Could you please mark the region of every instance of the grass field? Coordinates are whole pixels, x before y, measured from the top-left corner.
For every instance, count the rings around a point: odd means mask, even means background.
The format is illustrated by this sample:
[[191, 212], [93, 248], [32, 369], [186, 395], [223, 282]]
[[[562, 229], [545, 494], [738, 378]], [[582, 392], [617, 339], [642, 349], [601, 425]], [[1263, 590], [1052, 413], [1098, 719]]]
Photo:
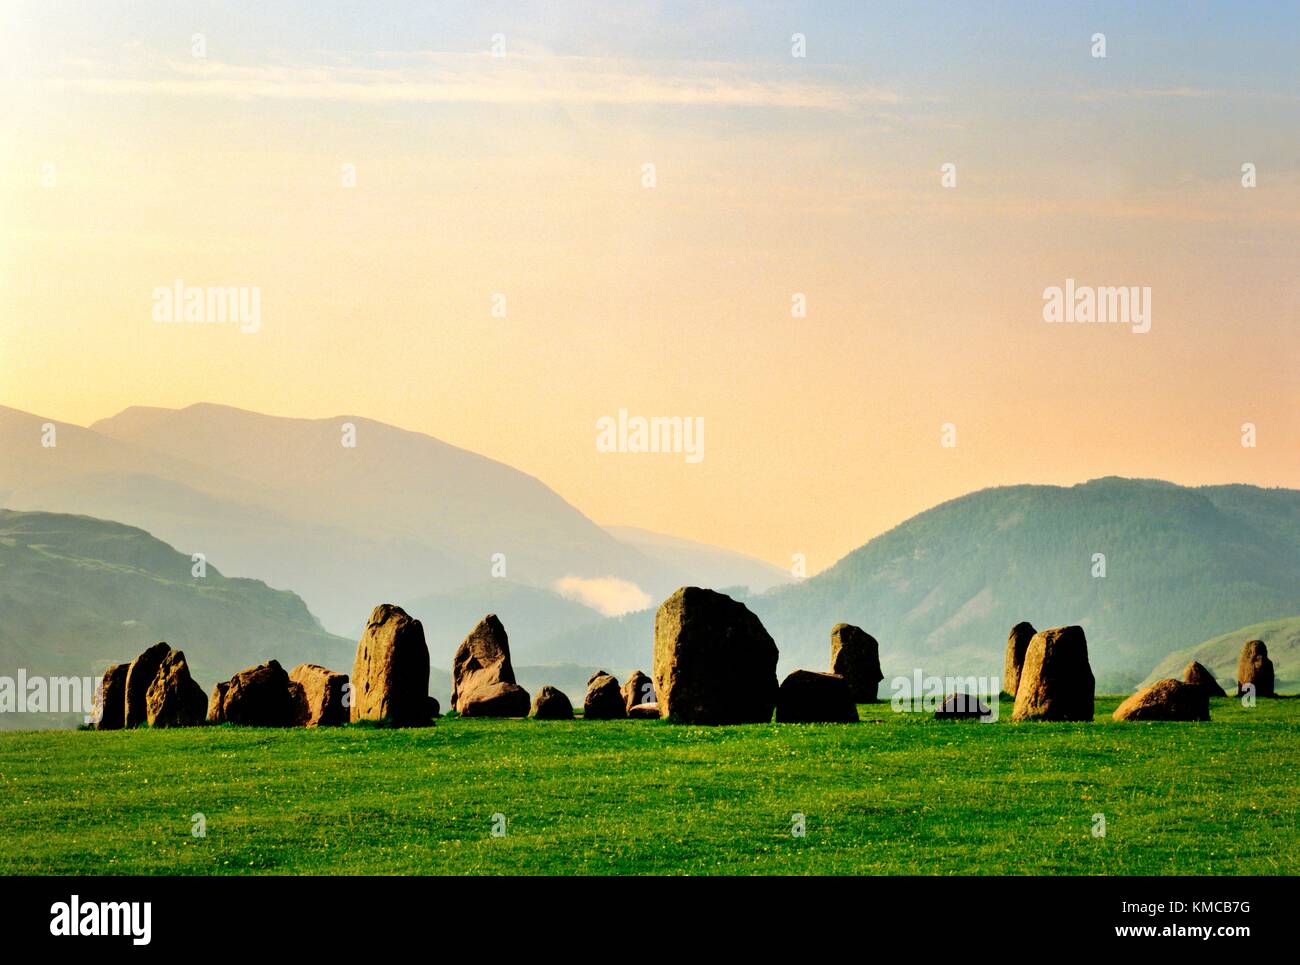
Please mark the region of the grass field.
[[[1297, 774], [1300, 769], [1300, 699], [1263, 701], [1254, 709], [1215, 699], [1210, 724], [1118, 724], [1108, 718], [1120, 698], [1100, 697], [1094, 724], [1023, 724], [999, 723], [941, 722], [864, 704], [861, 725], [690, 727], [652, 721], [552, 722], [449, 719], [422, 731], [363, 728], [276, 731], [217, 727], [167, 731], [6, 733], [0, 736], [0, 874], [488, 873], [1293, 874], [1300, 863]], [[806, 815], [806, 836], [791, 835], [794, 813]], [[194, 814], [206, 817], [206, 837], [192, 836]], [[506, 835], [492, 836], [495, 813], [505, 815]], [[1105, 814], [1105, 837], [1092, 835], [1097, 813]]]

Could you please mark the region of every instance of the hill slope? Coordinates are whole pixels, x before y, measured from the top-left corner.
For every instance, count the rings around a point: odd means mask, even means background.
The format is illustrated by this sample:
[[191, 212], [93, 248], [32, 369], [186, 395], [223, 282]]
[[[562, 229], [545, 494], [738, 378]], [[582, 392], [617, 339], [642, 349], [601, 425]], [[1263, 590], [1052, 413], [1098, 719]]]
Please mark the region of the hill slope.
[[742, 586], [753, 592], [760, 592], [793, 582], [790, 573], [762, 560], [729, 550], [634, 527], [620, 526], [605, 526], [606, 530], [619, 540], [680, 573], [692, 584], [719, 588]]
[[1274, 667], [1276, 688], [1281, 692], [1294, 692], [1300, 689], [1300, 615], [1288, 618], [1255, 624], [1212, 638], [1192, 647], [1171, 653], [1157, 665], [1143, 683], [1148, 684], [1166, 677], [1182, 678], [1183, 671], [1191, 660], [1199, 661], [1213, 673], [1223, 687], [1230, 692], [1236, 677], [1237, 661], [1245, 641], [1259, 639], [1266, 644]]
[[191, 576], [192, 559], [139, 529], [87, 517], [0, 510], [0, 674], [12, 676], [22, 667], [30, 675], [98, 676], [110, 664], [132, 659], [153, 642], [165, 640], [185, 652], [193, 674], [205, 690], [239, 670], [274, 657], [287, 668], [307, 660], [350, 672], [356, 643], [324, 632], [299, 597], [253, 580], [228, 578], [209, 562], [204, 578]]
[[[428, 436], [354, 416], [320, 419], [280, 418], [204, 403], [179, 410], [131, 408], [88, 429], [60, 423], [57, 448], [40, 446], [41, 417], [0, 408], [0, 504], [10, 508], [84, 514], [138, 526], [186, 552], [202, 551], [231, 571], [298, 592], [328, 628], [353, 636], [371, 609], [379, 601], [415, 597], [481, 582], [489, 577], [495, 554], [503, 554], [511, 580], [546, 588], [562, 577], [620, 577], [658, 595], [681, 581], [678, 575], [611, 536], [534, 477]], [[354, 426], [356, 447], [343, 446], [343, 428]]]
[[[782, 674], [796, 667], [827, 669], [830, 627], [841, 621], [860, 625], [879, 638], [886, 681], [920, 668], [927, 674], [1000, 676], [1007, 630], [1022, 619], [1043, 627], [1074, 623], [1086, 627], [1093, 666], [1101, 691], [1127, 692], [1165, 655], [1239, 626], [1300, 613], [1300, 491], [1242, 486], [1187, 488], [1164, 482], [1110, 477], [1070, 487], [1018, 486], [982, 490], [930, 509], [865, 544], [827, 570], [804, 582], [744, 598], [778, 642]], [[640, 666], [648, 662], [652, 648], [653, 610], [559, 634], [546, 644], [549, 660]], [[1106, 576], [1093, 577], [1094, 554], [1105, 554]]]

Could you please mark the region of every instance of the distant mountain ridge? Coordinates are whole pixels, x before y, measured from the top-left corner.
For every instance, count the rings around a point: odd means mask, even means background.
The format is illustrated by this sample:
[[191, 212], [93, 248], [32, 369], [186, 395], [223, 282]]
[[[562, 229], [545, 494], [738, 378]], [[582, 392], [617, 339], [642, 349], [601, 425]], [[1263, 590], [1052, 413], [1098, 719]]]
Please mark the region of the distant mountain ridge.
[[[1240, 626], [1300, 613], [1300, 491], [1236, 485], [1189, 488], [1161, 481], [1108, 477], [1069, 487], [1024, 485], [985, 489], [933, 507], [873, 539], [809, 580], [743, 598], [772, 634], [780, 649], [780, 671], [828, 668], [830, 627], [841, 621], [860, 625], [879, 639], [886, 680], [922, 668], [926, 674], [1000, 676], [1007, 631], [1023, 619], [1040, 628], [1075, 623], [1084, 626], [1099, 687], [1116, 693], [1130, 690], [1165, 656]], [[653, 610], [558, 634], [546, 646], [553, 659], [641, 665], [649, 660], [653, 642]], [[1104, 554], [1105, 577], [1093, 577], [1095, 554]]]

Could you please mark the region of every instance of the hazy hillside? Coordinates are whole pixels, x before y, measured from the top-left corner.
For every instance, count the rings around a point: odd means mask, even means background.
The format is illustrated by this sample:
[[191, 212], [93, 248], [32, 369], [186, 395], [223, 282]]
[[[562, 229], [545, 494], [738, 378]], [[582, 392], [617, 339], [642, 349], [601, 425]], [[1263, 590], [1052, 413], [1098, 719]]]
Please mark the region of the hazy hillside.
[[794, 581], [789, 572], [766, 562], [734, 551], [633, 527], [621, 526], [605, 526], [606, 530], [619, 540], [633, 547], [648, 557], [659, 561], [684, 575], [690, 584], [710, 587], [743, 586], [756, 593]]
[[[509, 580], [548, 588], [561, 577], [620, 577], [657, 594], [669, 591], [682, 577], [608, 534], [539, 481], [505, 465], [426, 436], [354, 416], [310, 420], [273, 417], [205, 403], [178, 410], [131, 408], [86, 430], [60, 423], [57, 448], [40, 446], [41, 417], [0, 409], [0, 506], [89, 514], [138, 526], [188, 553], [203, 552], [230, 571], [298, 592], [329, 629], [354, 637], [375, 602], [446, 592], [490, 578], [494, 554], [503, 554]], [[344, 424], [355, 426], [355, 449], [342, 445]]]
[[1237, 661], [1245, 641], [1260, 639], [1266, 644], [1274, 667], [1276, 688], [1281, 692], [1294, 692], [1300, 689], [1300, 615], [1288, 618], [1255, 624], [1215, 637], [1189, 648], [1172, 653], [1162, 660], [1148, 676], [1144, 684], [1168, 677], [1180, 679], [1188, 663], [1196, 659], [1211, 671], [1223, 687], [1231, 693], [1236, 679]]
[[[1118, 692], [1130, 689], [1166, 654], [1246, 624], [1300, 612], [1300, 491], [1238, 486], [1186, 488], [1159, 481], [1106, 478], [1071, 487], [1017, 486], [979, 491], [928, 510], [872, 540], [814, 578], [746, 599], [779, 643], [781, 673], [797, 667], [825, 669], [829, 659], [829, 629], [839, 621], [859, 624], [880, 639], [886, 679], [921, 667], [926, 673], [1000, 675], [1007, 630], [1024, 619], [1042, 627], [1078, 622], [1086, 628], [1099, 687]], [[562, 634], [547, 642], [548, 659], [633, 665], [645, 662], [652, 648], [653, 611]], [[1106, 554], [1106, 577], [1092, 577], [1094, 553]]]
[[31, 675], [99, 675], [109, 664], [132, 659], [153, 642], [165, 640], [185, 652], [196, 679], [206, 689], [240, 669], [276, 657], [287, 667], [303, 661], [317, 662], [349, 672], [355, 652], [355, 642], [325, 633], [299, 597], [248, 579], [229, 579], [210, 563], [203, 579], [191, 576], [192, 559], [136, 528], [86, 517], [0, 510], [0, 673], [11, 677], [22, 667]]

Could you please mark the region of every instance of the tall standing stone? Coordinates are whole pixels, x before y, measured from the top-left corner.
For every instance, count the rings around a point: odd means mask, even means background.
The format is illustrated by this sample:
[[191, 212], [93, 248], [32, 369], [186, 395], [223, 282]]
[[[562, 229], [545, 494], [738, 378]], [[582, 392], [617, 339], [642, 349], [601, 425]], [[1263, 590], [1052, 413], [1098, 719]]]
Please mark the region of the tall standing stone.
[[1095, 680], [1089, 664], [1086, 636], [1080, 626], [1064, 626], [1041, 631], [1034, 635], [1027, 649], [1018, 685], [1012, 720], [1092, 721], [1094, 717]]
[[1238, 695], [1243, 694], [1246, 684], [1253, 684], [1256, 697], [1275, 697], [1275, 684], [1273, 663], [1268, 656], [1267, 647], [1262, 640], [1252, 640], [1245, 643], [1239, 658], [1237, 670], [1238, 686]]
[[708, 724], [765, 723], [772, 719], [778, 688], [776, 669], [778, 654], [776, 645], [759, 620], [745, 605], [715, 591], [693, 587], [682, 587], [664, 601], [655, 615], [654, 680], [660, 715], [687, 723]]
[[422, 624], [394, 604], [381, 604], [373, 610], [359, 642], [351, 678], [352, 687], [351, 720], [386, 720], [396, 726], [422, 726], [430, 723], [430, 706], [428, 700], [430, 666], [429, 655]]
[[832, 628], [831, 635], [831, 649], [830, 672], [844, 678], [855, 703], [868, 703], [877, 701], [878, 684], [883, 678], [879, 660], [879, 645], [875, 638], [858, 627], [841, 622]]
[[[486, 614], [470, 632], [458, 647], [453, 659], [451, 705], [458, 713], [464, 713], [466, 704], [476, 690], [485, 690], [502, 684], [517, 685], [511, 661], [508, 634], [496, 614]], [[527, 695], [525, 690], [525, 715], [527, 711]]]
[[171, 649], [167, 643], [159, 642], [149, 648], [138, 656], [130, 665], [127, 672], [124, 703], [124, 726], [129, 728], [145, 725], [148, 721], [147, 693], [164, 659]]
[[172, 650], [165, 655], [146, 693], [147, 722], [152, 728], [196, 726], [202, 724], [205, 718], [207, 701], [202, 687], [192, 679], [184, 653], [178, 650]]
[[103, 677], [96, 710], [96, 728], [100, 730], [122, 729], [125, 723], [125, 693], [129, 664], [116, 664], [108, 668]]
[[1008, 636], [1004, 665], [1003, 690], [1014, 699], [1016, 695], [1027, 649], [1036, 632], [1035, 628], [1029, 622], [1020, 622], [1013, 627]]

